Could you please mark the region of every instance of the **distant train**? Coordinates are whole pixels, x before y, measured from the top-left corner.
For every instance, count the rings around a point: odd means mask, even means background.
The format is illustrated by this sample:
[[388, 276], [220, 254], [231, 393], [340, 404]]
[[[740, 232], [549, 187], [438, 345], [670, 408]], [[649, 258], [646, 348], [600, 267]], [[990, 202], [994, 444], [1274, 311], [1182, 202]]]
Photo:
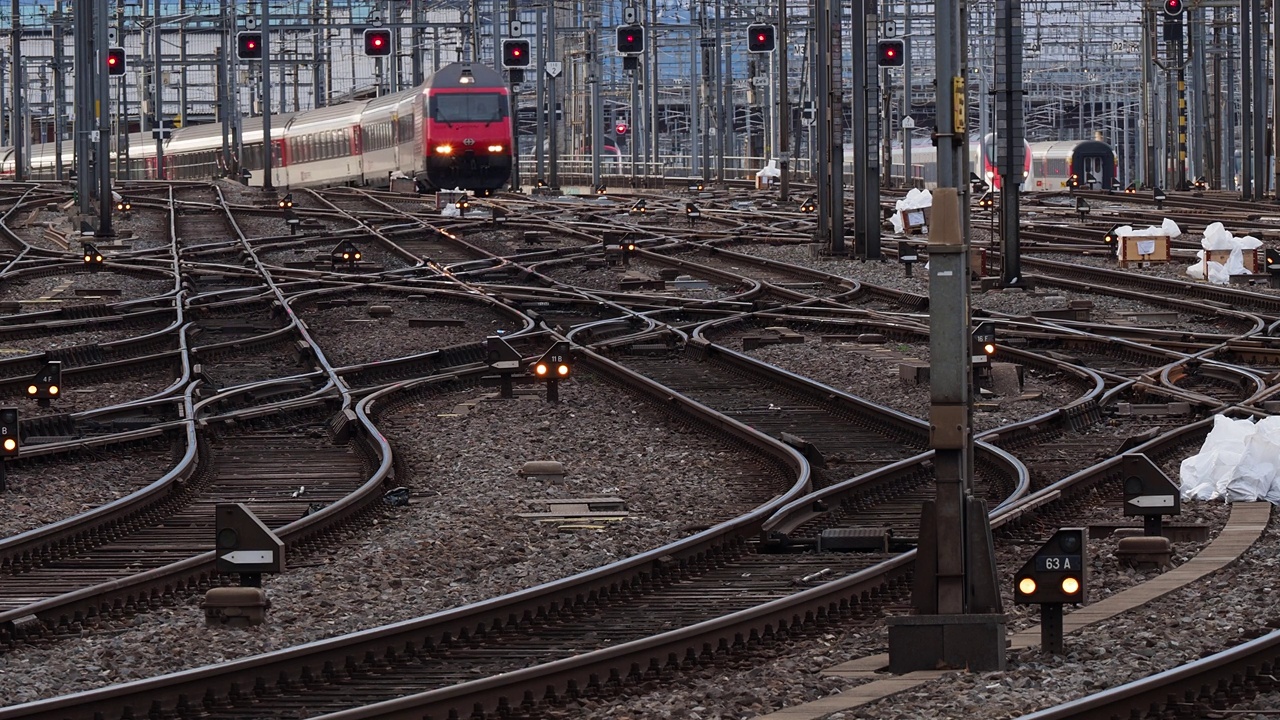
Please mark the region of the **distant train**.
[[[1081, 187], [1090, 187], [1107, 190], [1118, 189], [1117, 170], [1117, 157], [1112, 147], [1106, 143], [1098, 141], [1063, 141], [1028, 143], [1024, 141], [1024, 175], [1021, 187], [1023, 191], [1061, 190], [1070, 187], [1073, 175]], [[998, 155], [994, 147], [993, 135], [988, 134], [983, 143], [971, 142], [969, 146], [970, 169], [993, 188], [999, 189], [1000, 184], [997, 172]], [[930, 188], [937, 186], [936, 148], [932, 146], [912, 147], [911, 154], [912, 177]], [[893, 174], [897, 177], [904, 177], [902, 148], [898, 147], [893, 150]]]
[[[351, 184], [387, 186], [395, 176], [413, 178], [422, 189], [462, 189], [486, 192], [505, 186], [511, 176], [513, 129], [508, 91], [500, 74], [483, 64], [457, 63], [443, 67], [415, 88], [369, 100], [355, 101], [299, 113], [272, 116], [272, 185], [283, 188]], [[164, 148], [162, 178], [158, 178], [155, 142], [147, 133], [129, 135], [129, 153], [123, 175], [126, 179], [203, 179], [223, 175], [221, 126], [216, 124], [174, 129]], [[240, 166], [248, 171], [249, 185], [263, 185], [263, 138], [262, 117], [242, 120]], [[55, 178], [55, 145], [43, 144], [32, 148], [30, 166], [32, 179]], [[12, 147], [0, 150], [0, 177], [13, 178]], [[70, 144], [64, 144], [65, 160], [70, 161]]]
[[1081, 141], [1032, 142], [1032, 182], [1023, 185], [1025, 190], [1059, 190], [1071, 187], [1073, 178], [1082, 187], [1105, 190], [1119, 190], [1118, 169], [1118, 158], [1113, 147], [1104, 142], [1093, 140]]

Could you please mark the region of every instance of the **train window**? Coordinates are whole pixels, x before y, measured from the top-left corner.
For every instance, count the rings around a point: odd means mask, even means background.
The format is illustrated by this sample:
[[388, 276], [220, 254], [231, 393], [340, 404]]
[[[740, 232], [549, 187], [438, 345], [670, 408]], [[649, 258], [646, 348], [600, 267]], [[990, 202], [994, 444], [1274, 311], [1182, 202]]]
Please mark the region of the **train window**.
[[1046, 176], [1064, 177], [1068, 175], [1067, 162], [1064, 158], [1047, 158], [1045, 162]]
[[446, 123], [459, 122], [497, 122], [507, 117], [507, 105], [504, 97], [497, 93], [457, 93], [432, 95], [430, 114], [433, 120]]

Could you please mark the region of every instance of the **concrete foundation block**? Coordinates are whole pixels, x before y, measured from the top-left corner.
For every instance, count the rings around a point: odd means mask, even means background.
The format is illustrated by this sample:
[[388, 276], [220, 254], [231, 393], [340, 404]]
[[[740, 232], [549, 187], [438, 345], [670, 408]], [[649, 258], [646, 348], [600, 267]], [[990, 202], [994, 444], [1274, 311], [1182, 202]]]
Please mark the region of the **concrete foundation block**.
[[1125, 537], [1119, 541], [1116, 553], [1120, 561], [1138, 568], [1159, 568], [1169, 566], [1171, 559], [1172, 545], [1168, 538], [1161, 536], [1142, 536], [1138, 537]]
[[206, 594], [203, 606], [207, 625], [227, 625], [241, 627], [259, 625], [264, 621], [266, 610], [271, 606], [264, 589], [255, 587], [218, 587], [210, 589]]
[[920, 670], [965, 669], [972, 671], [1004, 670], [1006, 666], [1006, 627], [1004, 614], [971, 614], [967, 615], [913, 615], [888, 618], [889, 635], [890, 673], [901, 674]]

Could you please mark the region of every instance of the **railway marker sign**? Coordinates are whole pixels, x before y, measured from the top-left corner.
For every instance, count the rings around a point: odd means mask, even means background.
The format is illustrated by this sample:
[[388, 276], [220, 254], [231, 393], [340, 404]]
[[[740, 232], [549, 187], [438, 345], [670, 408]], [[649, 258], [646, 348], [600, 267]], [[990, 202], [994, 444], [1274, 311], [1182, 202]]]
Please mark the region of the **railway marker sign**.
[[546, 61], [544, 65], [547, 76], [554, 78], [558, 77], [561, 73], [563, 68], [563, 63], [559, 61]]
[[260, 585], [260, 574], [266, 572], [284, 572], [284, 542], [242, 503], [219, 503], [215, 509], [215, 555], [215, 571], [222, 573], [241, 573], [242, 583], [249, 586]]
[[1180, 514], [1180, 491], [1158, 466], [1143, 453], [1127, 453], [1122, 456], [1123, 515], [1127, 517], [1140, 516], [1144, 518], [1144, 536], [1162, 536], [1162, 516]]

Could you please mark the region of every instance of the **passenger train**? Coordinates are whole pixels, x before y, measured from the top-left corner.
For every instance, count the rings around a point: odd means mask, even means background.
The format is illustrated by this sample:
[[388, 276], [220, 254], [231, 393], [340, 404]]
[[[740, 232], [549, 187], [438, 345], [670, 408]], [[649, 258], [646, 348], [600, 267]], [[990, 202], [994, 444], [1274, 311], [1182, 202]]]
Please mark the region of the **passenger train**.
[[[512, 170], [513, 127], [508, 91], [499, 72], [479, 63], [454, 63], [441, 68], [418, 87], [368, 100], [350, 102], [299, 113], [272, 116], [272, 185], [283, 188], [349, 184], [385, 186], [401, 174], [416, 181], [420, 189], [460, 189], [487, 192], [507, 184]], [[125, 179], [206, 179], [230, 173], [223, 167], [221, 125], [213, 124], [174, 129], [164, 147], [162, 178], [157, 178], [156, 143], [147, 133], [130, 134]], [[240, 167], [248, 171], [248, 184], [263, 186], [263, 129], [261, 116], [242, 120]], [[47, 144], [33, 146], [30, 166], [32, 179], [52, 179], [55, 175], [55, 145]], [[12, 148], [5, 148], [0, 156], [0, 176], [13, 177]], [[70, 162], [69, 145], [64, 156]]]
[[[1118, 163], [1116, 154], [1109, 144], [1098, 141], [1064, 141], [1028, 143], [1024, 140], [1024, 175], [1021, 191], [1063, 190], [1071, 187], [1073, 175], [1080, 186], [1106, 190], [1118, 189], [1117, 171]], [[999, 189], [1001, 180], [997, 174], [997, 156], [994, 145], [994, 136], [989, 134], [982, 143], [971, 142], [969, 146], [970, 169], [992, 188]], [[932, 146], [913, 146], [911, 154], [912, 178], [930, 188], [937, 186], [937, 148]], [[893, 176], [903, 177], [903, 153], [901, 147], [894, 147], [893, 152]]]

